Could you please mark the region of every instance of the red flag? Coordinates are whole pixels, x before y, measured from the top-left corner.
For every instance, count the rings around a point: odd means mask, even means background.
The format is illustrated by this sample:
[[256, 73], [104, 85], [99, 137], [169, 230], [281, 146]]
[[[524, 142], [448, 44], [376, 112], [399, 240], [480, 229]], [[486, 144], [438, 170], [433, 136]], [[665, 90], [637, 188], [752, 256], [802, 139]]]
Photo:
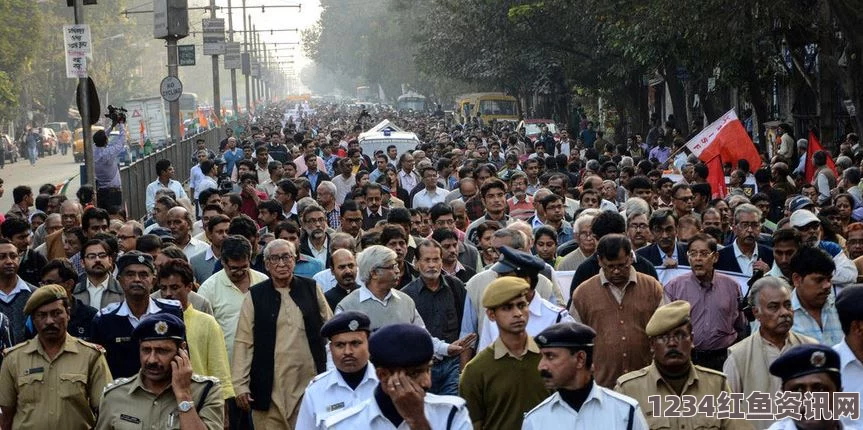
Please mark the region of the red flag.
[[708, 169], [708, 173], [707, 182], [710, 184], [712, 193], [712, 198], [716, 199], [717, 198], [723, 199], [728, 195], [721, 158], [720, 156], [716, 156], [706, 163]]
[[[811, 183], [815, 174], [815, 167], [813, 163], [813, 157], [814, 153], [823, 149], [813, 131], [810, 131], [808, 140], [807, 155], [805, 161], [805, 179], [807, 183]], [[835, 176], [839, 176], [833, 160], [828, 151], [825, 151], [827, 158], [827, 167], [831, 169]]]
[[718, 156], [724, 161], [736, 164], [739, 160], [746, 159], [749, 163], [751, 173], [757, 171], [763, 164], [755, 146], [733, 109], [724, 115], [704, 129], [686, 144], [687, 148], [704, 162], [709, 162]]

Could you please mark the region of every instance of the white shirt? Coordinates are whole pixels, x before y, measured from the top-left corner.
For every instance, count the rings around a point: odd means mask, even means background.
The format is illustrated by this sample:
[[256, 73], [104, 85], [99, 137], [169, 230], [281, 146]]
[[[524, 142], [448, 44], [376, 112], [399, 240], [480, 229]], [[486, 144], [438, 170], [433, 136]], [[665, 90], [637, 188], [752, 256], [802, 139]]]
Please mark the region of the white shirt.
[[[793, 419], [789, 417], [787, 417], [772, 424], [767, 430], [799, 430]], [[842, 425], [844, 430], [859, 430], [863, 428], [860, 423], [854, 422], [844, 416], [840, 421]]]
[[[325, 292], [333, 288], [337, 285], [337, 281], [331, 269], [326, 269], [314, 275], [313, 278], [318, 284], [321, 288], [323, 292]], [[364, 283], [358, 277], [355, 279], [356, 285], [360, 287], [364, 286]]]
[[195, 190], [195, 198], [197, 198], [199, 191], [197, 190], [199, 181], [203, 178], [203, 174], [201, 170], [200, 164], [195, 164], [190, 171], [189, 188]]
[[403, 188], [409, 193], [418, 185], [419, 181], [417, 174], [413, 171], [410, 173], [405, 172], [403, 169], [398, 171], [399, 182], [402, 188]]
[[[129, 308], [126, 299], [120, 304], [120, 308], [115, 315], [120, 316], [126, 316], [133, 328], [136, 328], [145, 317], [161, 312], [161, 308], [155, 304], [155, 300], [161, 300], [162, 303], [173, 305], [179, 308], [182, 308], [180, 302], [176, 300], [150, 298], [148, 302], [148, 306], [144, 314], [139, 318], [134, 315]], [[100, 311], [100, 315], [107, 313], [114, 309], [113, 306], [109, 305]]]
[[863, 391], [863, 365], [850, 348], [844, 339], [832, 348], [839, 354], [840, 360], [840, 366], [842, 387], [842, 391], [847, 392], [859, 392]]
[[313, 257], [323, 263], [327, 262], [327, 257], [329, 253], [328, 250], [328, 239], [326, 237], [322, 247], [320, 250], [316, 249], [316, 248], [310, 239], [307, 241]]
[[350, 193], [352, 186], [356, 183], [355, 176], [356, 175], [352, 175], [347, 178], [340, 174], [332, 178], [331, 182], [333, 182], [336, 186], [337, 190], [335, 198], [338, 205], [343, 204], [348, 193]]
[[436, 186], [432, 192], [427, 189], [424, 189], [416, 193], [413, 198], [413, 208], [431, 208], [435, 204], [444, 202], [447, 194], [441, 189]]
[[[211, 303], [213, 310], [213, 315], [220, 326], [225, 336], [225, 340], [229, 362], [232, 361], [233, 347], [240, 311], [246, 294], [234, 285], [227, 275], [224, 268], [211, 276], [201, 284], [197, 292]], [[264, 274], [249, 268], [250, 286], [266, 281], [268, 277]]]
[[[408, 422], [402, 422], [399, 427], [395, 427], [383, 414], [373, 397], [348, 409], [333, 414], [326, 418], [320, 429], [326, 430], [339, 429], [353, 430], [357, 429], [378, 430], [409, 430]], [[454, 396], [440, 396], [428, 393], [424, 397], [424, 412], [432, 429], [446, 429], [449, 416], [452, 410], [457, 409], [449, 430], [469, 430], [473, 428], [464, 399]]]
[[568, 430], [627, 429], [630, 410], [634, 408], [632, 430], [647, 430], [649, 427], [637, 401], [632, 398], [608, 389], [601, 387], [594, 383], [589, 395], [578, 412], [573, 409], [561, 399], [560, 394], [556, 392], [526, 414], [522, 426], [522, 430], [542, 430], [549, 429]]
[[202, 252], [205, 252], [209, 246], [208, 244], [193, 237], [190, 237], [190, 242], [182, 249], [187, 258], [191, 259], [190, 258]]
[[101, 283], [97, 284], [93, 284], [89, 278], [87, 278], [87, 291], [89, 295], [89, 302], [93, 308], [98, 308], [101, 303], [101, 299], [104, 292], [107, 288], [110, 276], [106, 276], [106, 277]]
[[326, 417], [336, 412], [353, 406], [365, 400], [373, 398], [374, 390], [378, 384], [376, 373], [373, 365], [368, 363], [364, 377], [355, 390], [351, 389], [337, 369], [327, 371], [314, 378], [306, 389], [302, 399], [296, 425], [296, 429], [317, 429]]
[[26, 291], [31, 291], [27, 283], [18, 276], [16, 285], [14, 289], [8, 294], [0, 290], [0, 300], [7, 304], [12, 302], [19, 292], [20, 293]]
[[157, 192], [161, 189], [168, 189], [174, 192], [177, 200], [188, 197], [181, 183], [175, 180], [171, 179], [166, 187], [157, 179], [147, 186], [145, 193], [145, 204], [147, 212], [151, 212], [155, 204], [155, 197]]
[[[536, 336], [543, 330], [553, 324], [561, 322], [573, 322], [574, 320], [569, 314], [567, 310], [561, 307], [552, 304], [535, 293], [533, 298], [529, 304], [529, 316], [526, 328], [527, 333], [531, 336]], [[493, 343], [499, 335], [497, 324], [490, 322], [487, 315], [483, 313], [484, 322], [482, 324], [476, 351], [481, 351]]]
[[741, 250], [738, 246], [736, 239], [733, 243], [733, 249], [735, 257], [741, 269], [741, 273], [747, 276], [751, 277], [753, 273], [753, 264], [759, 259], [758, 252], [758, 248], [757, 243], [753, 250], [752, 258], [746, 256]]

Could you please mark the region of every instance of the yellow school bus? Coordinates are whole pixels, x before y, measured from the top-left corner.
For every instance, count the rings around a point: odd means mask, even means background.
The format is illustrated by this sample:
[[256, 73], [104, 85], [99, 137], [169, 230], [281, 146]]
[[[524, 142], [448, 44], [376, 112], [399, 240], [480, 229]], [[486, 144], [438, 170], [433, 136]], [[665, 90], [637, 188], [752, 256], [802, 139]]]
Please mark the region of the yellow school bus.
[[518, 103], [516, 98], [499, 92], [488, 92], [486, 93], [475, 93], [462, 95], [456, 98], [455, 117], [458, 122], [465, 123], [469, 119], [479, 116], [483, 121], [488, 122], [495, 120], [499, 120], [518, 121]]

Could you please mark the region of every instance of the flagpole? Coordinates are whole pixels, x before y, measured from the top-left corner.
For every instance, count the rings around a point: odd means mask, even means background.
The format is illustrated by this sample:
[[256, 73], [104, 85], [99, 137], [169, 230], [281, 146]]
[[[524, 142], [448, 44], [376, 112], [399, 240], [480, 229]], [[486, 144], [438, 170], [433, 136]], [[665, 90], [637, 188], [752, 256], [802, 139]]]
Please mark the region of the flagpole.
[[[681, 152], [685, 149], [686, 145], [684, 145], [673, 151], [672, 152], [668, 157], [665, 162], [661, 163], [659, 167], [663, 171], [667, 165], [673, 161], [677, 154]], [[648, 155], [649, 157], [649, 152]]]

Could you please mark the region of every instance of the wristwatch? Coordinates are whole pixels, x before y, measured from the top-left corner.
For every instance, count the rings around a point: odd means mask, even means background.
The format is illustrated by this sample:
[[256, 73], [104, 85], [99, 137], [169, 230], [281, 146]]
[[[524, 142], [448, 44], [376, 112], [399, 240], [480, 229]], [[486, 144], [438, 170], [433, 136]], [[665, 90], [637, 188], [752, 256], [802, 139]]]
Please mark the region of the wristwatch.
[[178, 410], [183, 413], [188, 412], [194, 408], [194, 402], [192, 401], [183, 401], [178, 404]]

